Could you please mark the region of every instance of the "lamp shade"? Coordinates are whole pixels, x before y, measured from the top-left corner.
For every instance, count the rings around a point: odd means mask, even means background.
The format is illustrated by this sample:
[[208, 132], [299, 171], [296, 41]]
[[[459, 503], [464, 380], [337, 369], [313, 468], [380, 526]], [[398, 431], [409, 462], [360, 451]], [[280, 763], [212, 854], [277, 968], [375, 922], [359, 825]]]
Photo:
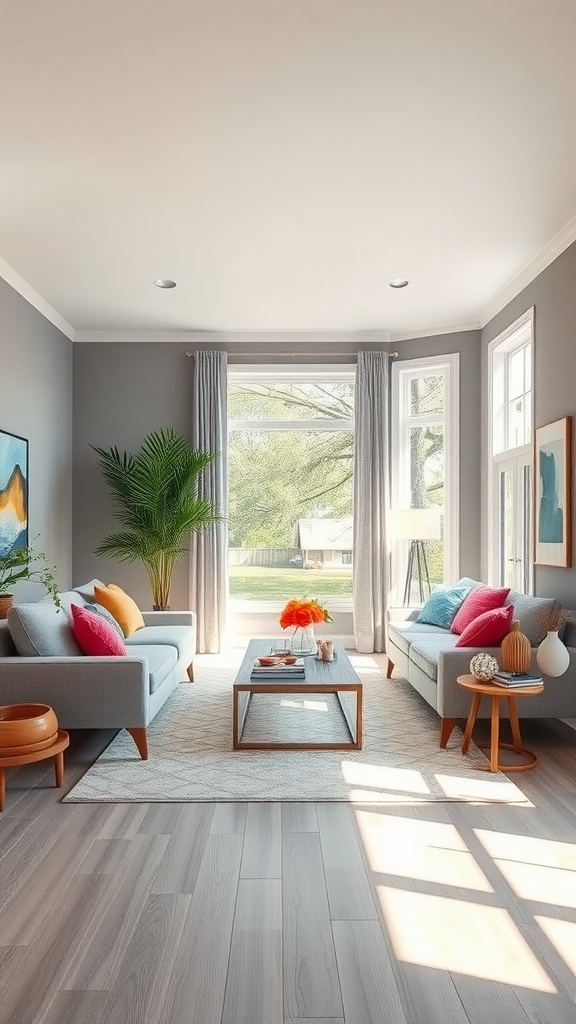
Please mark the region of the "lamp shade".
[[441, 516], [442, 510], [437, 505], [426, 508], [418, 509], [413, 508], [405, 509], [397, 509], [392, 511], [391, 533], [395, 538], [413, 540], [437, 540], [441, 538]]

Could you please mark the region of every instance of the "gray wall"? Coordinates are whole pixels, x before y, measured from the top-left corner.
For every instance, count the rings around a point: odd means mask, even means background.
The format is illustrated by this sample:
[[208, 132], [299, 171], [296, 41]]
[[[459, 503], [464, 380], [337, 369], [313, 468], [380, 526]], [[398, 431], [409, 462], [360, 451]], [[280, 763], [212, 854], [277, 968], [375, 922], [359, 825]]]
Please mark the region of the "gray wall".
[[[576, 242], [564, 252], [486, 325], [482, 332], [482, 380], [486, 382], [487, 366], [487, 349], [489, 342], [531, 307], [535, 306], [534, 397], [534, 425], [538, 427], [567, 415], [576, 415]], [[576, 567], [570, 569], [553, 567], [534, 566], [534, 593], [541, 596], [557, 596], [567, 607], [576, 608]], [[486, 445], [486, 427], [484, 419], [483, 432], [483, 449]]]
[[[29, 442], [29, 536], [31, 541], [40, 533], [35, 549], [45, 551], [49, 561], [56, 566], [59, 583], [63, 590], [71, 585], [72, 559], [72, 343], [9, 285], [0, 278], [0, 428], [27, 438]], [[38, 585], [22, 582], [14, 590], [16, 600], [35, 600], [45, 592]]]
[[[127, 565], [96, 557], [93, 553], [100, 540], [116, 526], [110, 514], [110, 501], [91, 444], [106, 448], [112, 446], [135, 451], [148, 431], [169, 426], [187, 434], [190, 429], [191, 362], [186, 357], [189, 343], [77, 343], [74, 348], [74, 578], [77, 583], [94, 577], [123, 586], [144, 609], [152, 606], [146, 571], [139, 564]], [[480, 364], [479, 332], [470, 331], [406, 341], [396, 346], [402, 359], [456, 352], [460, 354], [461, 390], [461, 573], [478, 577], [480, 554], [480, 525], [479, 430], [480, 408], [479, 372]], [[227, 345], [223, 335], [215, 348], [228, 348], [229, 364], [253, 362], [278, 362], [279, 352], [289, 357], [291, 349], [278, 344], [255, 343]], [[330, 344], [330, 362], [354, 364], [357, 349], [381, 349], [383, 344], [368, 334], [347, 344]], [[187, 561], [176, 565], [171, 594], [171, 607], [189, 607]], [[313, 354], [311, 345], [306, 356], [306, 346], [294, 362], [322, 363], [329, 360]], [[210, 347], [204, 337], [201, 347]]]
[[460, 575], [480, 579], [481, 536], [480, 532], [481, 516], [480, 431], [481, 405], [481, 387], [480, 374], [481, 356], [479, 331], [471, 330], [427, 337], [398, 342], [393, 345], [401, 361], [454, 353], [458, 353], [460, 366], [460, 390], [459, 394], [460, 430], [459, 458], [460, 466]]

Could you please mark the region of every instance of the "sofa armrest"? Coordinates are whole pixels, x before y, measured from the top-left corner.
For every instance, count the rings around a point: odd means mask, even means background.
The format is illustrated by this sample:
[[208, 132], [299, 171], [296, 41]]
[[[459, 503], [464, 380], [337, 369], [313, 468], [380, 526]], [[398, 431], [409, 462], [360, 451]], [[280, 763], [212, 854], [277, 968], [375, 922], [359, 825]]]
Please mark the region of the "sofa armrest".
[[415, 621], [417, 618], [421, 610], [420, 608], [398, 607], [389, 607], [386, 611], [386, 616], [387, 622], [392, 621]]
[[53, 706], [62, 728], [93, 728], [145, 726], [148, 722], [149, 692], [148, 662], [146, 658], [133, 656], [111, 657], [67, 657], [33, 658], [11, 656], [0, 658], [0, 704], [42, 701]]
[[196, 614], [190, 610], [171, 611], [168, 610], [164, 611], [148, 611], [142, 612], [144, 622], [146, 626], [174, 626], [178, 625], [185, 626], [191, 626], [195, 625], [196, 619]]

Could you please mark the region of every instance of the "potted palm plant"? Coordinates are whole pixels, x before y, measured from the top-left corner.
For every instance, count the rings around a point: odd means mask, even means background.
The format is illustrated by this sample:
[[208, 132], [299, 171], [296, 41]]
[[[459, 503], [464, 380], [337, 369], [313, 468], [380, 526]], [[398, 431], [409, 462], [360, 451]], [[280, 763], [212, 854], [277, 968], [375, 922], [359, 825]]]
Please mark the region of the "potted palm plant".
[[119, 450], [114, 446], [106, 450], [91, 445], [98, 456], [101, 470], [109, 486], [113, 505], [112, 515], [122, 526], [121, 531], [108, 535], [95, 550], [96, 554], [129, 563], [141, 561], [148, 572], [155, 611], [168, 608], [172, 574], [176, 560], [188, 554], [187, 542], [191, 533], [202, 530], [221, 518], [216, 507], [209, 501], [198, 497], [198, 485], [201, 472], [216, 458], [216, 454], [192, 448], [186, 438], [170, 428], [153, 432], [146, 436], [139, 451], [134, 454]]
[[31, 544], [22, 548], [12, 550], [6, 554], [0, 556], [0, 619], [5, 619], [13, 601], [12, 586], [23, 579], [42, 584], [51, 595], [58, 609], [61, 605], [55, 568], [47, 564], [46, 555], [42, 552], [36, 552]]

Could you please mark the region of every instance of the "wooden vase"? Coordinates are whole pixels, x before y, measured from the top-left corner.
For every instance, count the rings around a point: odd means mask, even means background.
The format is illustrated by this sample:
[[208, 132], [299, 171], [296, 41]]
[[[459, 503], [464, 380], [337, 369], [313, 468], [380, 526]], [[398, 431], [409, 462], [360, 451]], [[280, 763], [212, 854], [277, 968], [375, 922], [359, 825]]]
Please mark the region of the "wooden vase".
[[503, 639], [501, 643], [501, 652], [500, 663], [503, 670], [514, 673], [526, 673], [529, 667], [532, 653], [529, 639], [520, 631], [520, 620], [513, 620], [511, 626], [510, 631]]

